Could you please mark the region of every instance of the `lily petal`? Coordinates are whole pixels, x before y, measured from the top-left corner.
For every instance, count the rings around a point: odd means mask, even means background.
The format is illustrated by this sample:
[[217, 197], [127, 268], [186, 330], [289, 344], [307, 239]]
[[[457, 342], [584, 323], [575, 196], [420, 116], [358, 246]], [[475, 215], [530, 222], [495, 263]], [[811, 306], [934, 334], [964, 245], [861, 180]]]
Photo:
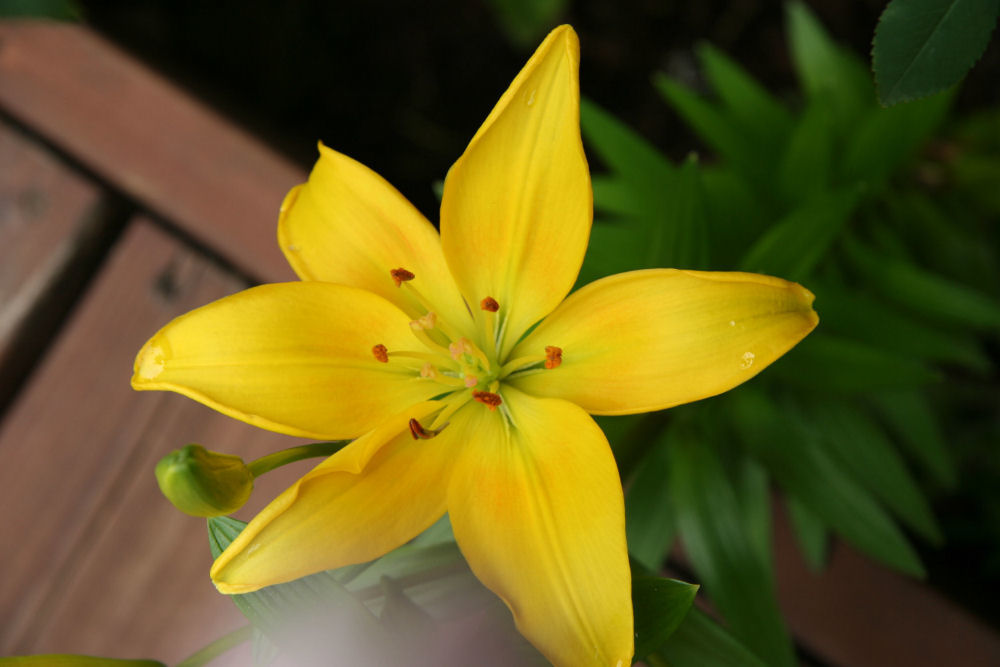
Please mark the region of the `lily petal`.
[[555, 369], [530, 372], [511, 381], [517, 388], [535, 395], [559, 397], [576, 403], [592, 414], [615, 415], [653, 411], [716, 395], [750, 379], [790, 349], [815, 327], [819, 318], [812, 309], [813, 294], [797, 284], [758, 274], [653, 269], [613, 275], [585, 286], [570, 297], [518, 345], [512, 356], [540, 354], [547, 345], [562, 348], [562, 364]]
[[389, 272], [402, 267], [415, 274], [414, 286], [430, 301], [436, 311], [457, 327], [471, 327], [470, 318], [442, 254], [440, 236], [428, 220], [389, 183], [368, 167], [319, 143], [320, 157], [306, 182], [289, 192], [281, 207], [278, 232], [279, 244], [291, 266], [302, 279], [339, 283], [368, 290], [394, 303], [415, 319], [427, 312], [410, 290], [397, 287]]
[[395, 363], [381, 364], [373, 357], [372, 346], [383, 343], [389, 350], [412, 349], [415, 344], [407, 316], [391, 303], [371, 293], [351, 287], [314, 281], [257, 286], [201, 307], [170, 322], [146, 343], [136, 358], [132, 386], [138, 390], [169, 390], [181, 393], [223, 413], [256, 426], [296, 436], [326, 439], [354, 438], [374, 428], [388, 416], [440, 392], [439, 386], [410, 375]]
[[592, 214], [592, 195], [589, 173], [580, 137], [578, 76], [579, 46], [576, 35], [568, 25], [552, 31], [506, 91], [446, 177], [441, 210], [441, 236], [446, 260], [468, 303], [477, 304], [487, 296], [498, 300], [505, 335], [500, 347], [502, 356], [526, 329], [552, 310], [570, 290], [580, 269], [589, 236]]
[[453, 458], [453, 448], [462, 428], [447, 429], [431, 440], [413, 440], [408, 427], [409, 418], [423, 419], [442, 408], [439, 403], [427, 402], [402, 412], [321, 463], [261, 511], [212, 565], [211, 576], [220, 592], [227, 594], [248, 593], [265, 586], [287, 582], [319, 571], [372, 560], [412, 539], [444, 514], [446, 490]]
[[457, 542], [477, 577], [505, 601], [515, 618], [518, 629], [555, 665], [618, 667], [632, 663], [633, 633], [630, 575], [625, 538], [623, 496], [617, 469], [605, 436], [585, 411], [565, 401], [530, 397], [512, 389], [503, 389], [504, 406], [511, 416], [511, 426], [499, 414], [480, 409], [474, 437], [457, 459], [448, 496], [448, 509]]

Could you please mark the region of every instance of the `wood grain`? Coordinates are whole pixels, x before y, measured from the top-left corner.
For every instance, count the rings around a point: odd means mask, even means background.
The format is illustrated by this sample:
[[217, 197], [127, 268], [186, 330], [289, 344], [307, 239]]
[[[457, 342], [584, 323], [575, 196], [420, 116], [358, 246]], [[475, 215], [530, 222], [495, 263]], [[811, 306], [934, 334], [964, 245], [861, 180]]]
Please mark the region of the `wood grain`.
[[[180, 514], [160, 496], [151, 470], [160, 456], [195, 439], [212, 448], [242, 455], [247, 459], [300, 442], [241, 424], [180, 396], [158, 392], [136, 393], [128, 386], [133, 358], [143, 341], [172, 317], [243, 286], [143, 220], [133, 223], [54, 347], [0, 427], [0, 508], [0, 620], [0, 654], [78, 652], [120, 657], [151, 657], [174, 662], [244, 621], [229, 601], [215, 592], [206, 575], [210, 564], [204, 521]], [[252, 512], [304, 470], [300, 467], [264, 477], [247, 512]]]
[[42, 312], [60, 282], [87, 251], [100, 223], [94, 215], [99, 199], [99, 191], [95, 186], [66, 167], [48, 152], [24, 137], [8, 124], [0, 122], [0, 268], [0, 406], [6, 401], [27, 364], [25, 345], [44, 333], [38, 329], [52, 323], [43, 321]]
[[82, 26], [54, 22], [0, 21], [0, 106], [130, 197], [181, 228], [250, 275], [265, 283], [294, 279], [275, 241], [278, 209], [286, 192], [306, 177], [306, 173]]

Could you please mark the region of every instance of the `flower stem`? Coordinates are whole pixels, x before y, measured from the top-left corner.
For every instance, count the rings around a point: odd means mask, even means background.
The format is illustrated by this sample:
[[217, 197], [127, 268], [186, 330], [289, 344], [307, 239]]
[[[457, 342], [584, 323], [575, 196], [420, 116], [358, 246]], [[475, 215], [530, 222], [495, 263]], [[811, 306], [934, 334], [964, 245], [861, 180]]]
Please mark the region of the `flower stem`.
[[247, 466], [254, 478], [286, 464], [309, 458], [329, 456], [343, 448], [350, 441], [332, 441], [315, 443], [291, 448], [272, 453], [251, 462]]
[[200, 667], [210, 662], [219, 656], [240, 644], [252, 638], [253, 625], [246, 625], [219, 638], [179, 663], [175, 667]]

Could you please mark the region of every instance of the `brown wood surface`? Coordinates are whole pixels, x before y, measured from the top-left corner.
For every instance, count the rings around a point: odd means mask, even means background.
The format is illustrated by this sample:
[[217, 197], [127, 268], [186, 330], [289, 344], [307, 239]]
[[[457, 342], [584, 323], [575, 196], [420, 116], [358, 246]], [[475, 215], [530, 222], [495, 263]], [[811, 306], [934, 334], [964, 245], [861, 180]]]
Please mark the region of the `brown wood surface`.
[[[243, 286], [144, 221], [129, 229], [49, 355], [0, 426], [0, 536], [0, 654], [78, 652], [121, 657], [152, 657], [174, 662], [244, 621], [229, 600], [217, 594], [206, 576], [210, 563], [204, 521], [180, 514], [160, 496], [151, 470], [161, 455], [190, 441], [251, 458], [299, 441], [246, 426], [172, 393], [135, 393], [128, 384], [135, 353], [147, 337], [174, 316]], [[301, 468], [262, 481], [255, 495], [254, 507], [276, 494]]]
[[789, 521], [783, 512], [776, 512], [775, 552], [779, 600], [791, 630], [798, 641], [832, 665], [842, 667], [884, 667], [897, 665], [911, 667], [995, 667], [1000, 664], [1000, 637], [988, 627], [921, 583], [888, 570], [839, 541], [834, 543], [827, 569], [821, 573], [811, 572], [798, 551]]
[[48, 22], [0, 21], [0, 106], [132, 198], [183, 229], [252, 276], [267, 283], [295, 278], [275, 242], [277, 211], [283, 197], [292, 186], [304, 180], [304, 172], [82, 26]]
[[95, 186], [65, 166], [50, 153], [24, 137], [6, 123], [0, 122], [0, 256], [0, 398], [1, 406], [24, 367], [26, 338], [39, 336], [38, 326], [44, 326], [40, 311], [60, 280], [79, 259], [101, 222], [94, 215], [99, 199], [99, 191]]

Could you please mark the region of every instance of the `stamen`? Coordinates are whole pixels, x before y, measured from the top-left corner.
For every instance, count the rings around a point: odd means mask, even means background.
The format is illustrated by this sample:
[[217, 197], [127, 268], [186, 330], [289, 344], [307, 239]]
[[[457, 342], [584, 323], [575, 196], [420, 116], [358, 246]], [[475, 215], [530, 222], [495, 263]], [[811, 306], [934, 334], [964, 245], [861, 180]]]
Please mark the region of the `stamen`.
[[502, 399], [498, 394], [484, 391], [473, 391], [472, 395], [474, 399], [486, 405], [492, 411], [502, 404]]
[[545, 350], [546, 358], [544, 365], [546, 369], [554, 369], [560, 366], [562, 362], [562, 349], [555, 346], [546, 346]]
[[377, 344], [372, 348], [372, 352], [376, 360], [382, 363], [388, 363], [388, 351], [385, 345], [381, 344]]
[[482, 325], [483, 333], [483, 338], [486, 343], [486, 348], [488, 355], [492, 358], [496, 358], [496, 329], [497, 313], [500, 307], [498, 302], [492, 296], [488, 296], [481, 300], [480, 306], [483, 312], [480, 321]]
[[401, 267], [390, 270], [390, 274], [396, 286], [400, 287], [403, 282], [409, 281], [415, 279], [415, 274]]
[[459, 360], [461, 356], [467, 354], [478, 360], [484, 369], [489, 369], [491, 365], [486, 355], [473, 343], [464, 336], [449, 344], [449, 349], [452, 359]]
[[447, 422], [437, 429], [428, 429], [422, 426], [418, 420], [412, 417], [409, 421], [409, 428], [413, 439], [430, 439], [436, 436], [448, 426]]
[[488, 296], [481, 300], [480, 306], [482, 310], [495, 313], [499, 310], [499, 303], [492, 297]]
[[413, 328], [421, 328], [427, 330], [433, 329], [437, 324], [437, 315], [433, 312], [428, 312], [427, 314], [410, 322], [410, 326]]

